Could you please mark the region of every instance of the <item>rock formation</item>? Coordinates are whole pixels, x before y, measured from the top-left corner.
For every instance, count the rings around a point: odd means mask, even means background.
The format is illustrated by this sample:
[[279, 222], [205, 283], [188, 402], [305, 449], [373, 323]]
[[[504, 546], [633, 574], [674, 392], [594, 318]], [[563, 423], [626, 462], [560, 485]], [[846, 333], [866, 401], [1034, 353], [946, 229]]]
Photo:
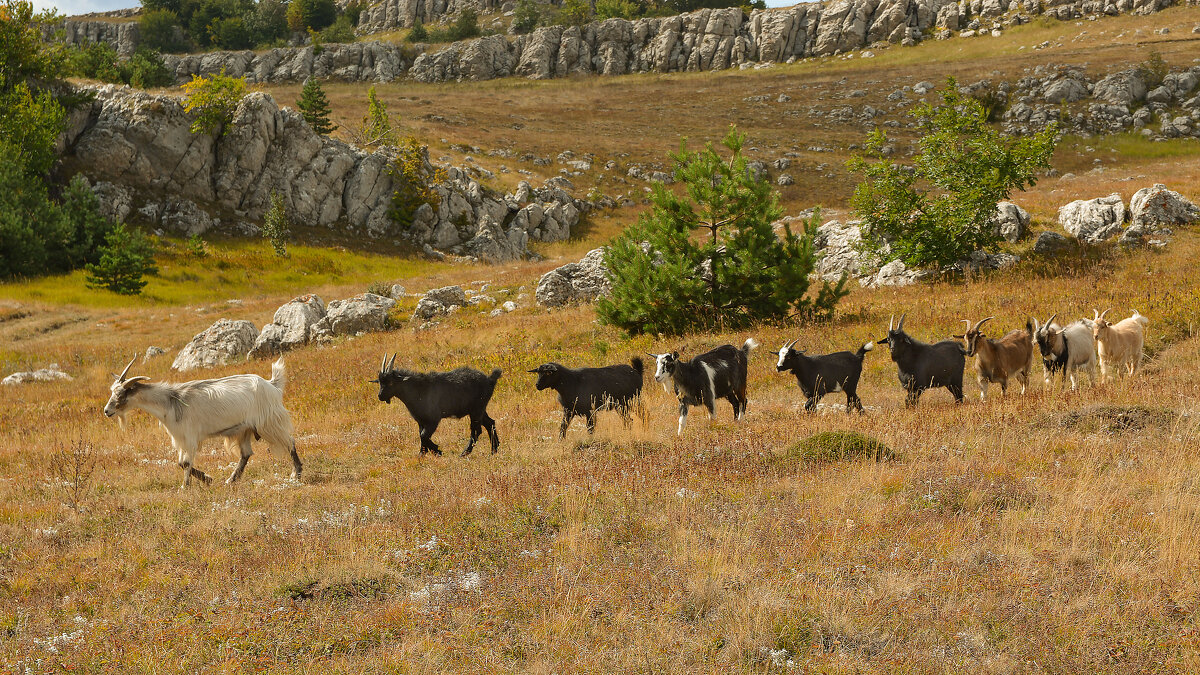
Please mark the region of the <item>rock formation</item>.
[[1060, 208], [1058, 214], [1059, 225], [1083, 244], [1096, 244], [1101, 243], [1121, 233], [1127, 212], [1120, 194], [1114, 193], [1109, 196], [1087, 200], [1076, 200]]
[[606, 297], [612, 290], [604, 260], [605, 249], [601, 247], [591, 251], [578, 262], [569, 263], [547, 273], [540, 278], [535, 294], [537, 304], [548, 307], [556, 307], [581, 302], [592, 302], [601, 297]]
[[258, 331], [251, 322], [244, 320], [235, 321], [222, 318], [207, 329], [196, 335], [178, 354], [171, 367], [175, 371], [184, 372], [197, 368], [208, 368], [242, 360], [253, 346], [258, 335]]

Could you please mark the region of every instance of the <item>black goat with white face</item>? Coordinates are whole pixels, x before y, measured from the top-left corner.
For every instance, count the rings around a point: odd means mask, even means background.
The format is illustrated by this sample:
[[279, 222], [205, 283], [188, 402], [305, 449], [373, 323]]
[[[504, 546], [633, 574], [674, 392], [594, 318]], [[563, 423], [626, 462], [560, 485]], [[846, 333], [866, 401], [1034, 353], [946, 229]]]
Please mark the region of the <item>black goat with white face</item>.
[[608, 409], [616, 410], [627, 423], [634, 404], [640, 403], [640, 395], [643, 384], [643, 362], [639, 357], [633, 357], [630, 365], [621, 364], [595, 368], [569, 368], [553, 362], [543, 364], [528, 372], [538, 374], [536, 388], [540, 391], [548, 388], [556, 391], [564, 414], [560, 429], [560, 438], [564, 437], [571, 421], [576, 415], [585, 417], [589, 434], [595, 433], [595, 412]]
[[846, 394], [846, 413], [851, 413], [855, 408], [862, 414], [863, 406], [856, 392], [857, 385], [861, 375], [865, 354], [875, 347], [871, 341], [861, 346], [857, 352], [842, 351], [824, 355], [808, 356], [801, 350], [793, 349], [796, 339], [779, 349], [778, 372], [790, 371], [796, 378], [800, 388], [806, 398], [805, 412], [812, 412], [825, 394], [842, 391]]
[[431, 438], [442, 419], [470, 417], [470, 440], [461, 456], [469, 456], [483, 429], [487, 429], [491, 442], [493, 455], [499, 450], [499, 440], [493, 419], [487, 414], [486, 409], [501, 373], [500, 369], [493, 370], [490, 376], [472, 368], [464, 367], [448, 372], [421, 373], [394, 368], [395, 354], [389, 363], [385, 357], [377, 379], [370, 381], [379, 383], [378, 399], [389, 404], [392, 398], [400, 399], [418, 424], [421, 442], [421, 455], [430, 452], [441, 456], [438, 446]]
[[894, 329], [890, 320], [887, 337], [877, 342], [889, 345], [892, 360], [897, 364], [899, 381], [907, 392], [906, 407], [912, 407], [916, 405], [922, 392], [930, 388], [947, 387], [958, 404], [963, 401], [963, 377], [965, 365], [965, 351], [957, 341], [948, 340], [930, 344], [914, 339], [903, 330], [906, 315], [903, 315]]
[[678, 352], [659, 354], [648, 354], [656, 359], [657, 365], [655, 379], [666, 387], [666, 382], [671, 381], [680, 404], [677, 434], [681, 434], [686, 423], [689, 406], [705, 405], [712, 419], [715, 415], [715, 399], [724, 398], [733, 406], [735, 418], [739, 420], [744, 416], [747, 404], [746, 389], [748, 355], [759, 343], [750, 337], [740, 349], [730, 345], [724, 345], [686, 361], [680, 360]]

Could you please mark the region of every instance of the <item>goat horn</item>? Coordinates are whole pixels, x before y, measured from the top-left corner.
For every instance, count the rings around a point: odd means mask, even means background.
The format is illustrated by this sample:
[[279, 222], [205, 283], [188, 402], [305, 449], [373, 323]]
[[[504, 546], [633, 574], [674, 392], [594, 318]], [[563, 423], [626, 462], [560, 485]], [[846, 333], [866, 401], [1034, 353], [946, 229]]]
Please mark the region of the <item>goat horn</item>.
[[896, 331], [899, 332], [903, 331], [904, 324], [906, 317], [906, 313], [903, 313], [896, 327]]
[[398, 352], [393, 355], [388, 365], [387, 370], [391, 370], [394, 366], [395, 361], [398, 355]]
[[387, 368], [387, 364], [388, 358], [385, 352], [380, 368], [380, 372], [385, 372]]
[[890, 316], [889, 321], [889, 332], [893, 331], [894, 325], [894, 314]]
[[1112, 308], [1110, 307], [1100, 314], [1097, 320], [1103, 320], [1105, 316]]
[[973, 331], [978, 332], [981, 326], [988, 321], [992, 320], [995, 316], [990, 316], [980, 321], [974, 326]]
[[129, 363], [117, 378], [118, 382], [123, 382], [126, 380], [126, 376], [129, 370], [136, 360], [136, 355]]
[[1050, 317], [1044, 324], [1046, 326], [1050, 326], [1053, 322], [1057, 315], [1057, 313], [1053, 313]]

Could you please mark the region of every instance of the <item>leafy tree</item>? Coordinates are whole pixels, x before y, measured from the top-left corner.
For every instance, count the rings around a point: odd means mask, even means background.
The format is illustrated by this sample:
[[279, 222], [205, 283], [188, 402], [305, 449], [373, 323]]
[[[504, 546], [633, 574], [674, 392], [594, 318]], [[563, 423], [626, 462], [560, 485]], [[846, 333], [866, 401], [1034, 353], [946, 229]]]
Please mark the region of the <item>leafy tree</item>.
[[210, 44], [221, 49], [232, 50], [250, 49], [254, 44], [250, 32], [246, 26], [242, 17], [222, 17], [214, 19], [206, 26]]
[[129, 84], [139, 88], [148, 88], [169, 86], [175, 82], [175, 74], [167, 68], [160, 54], [152, 50], [143, 47], [138, 49], [128, 62]]
[[883, 157], [889, 138], [878, 128], [869, 135], [864, 154], [850, 159], [849, 168], [865, 177], [856, 189], [850, 203], [863, 220], [864, 247], [886, 260], [900, 260], [911, 266], [947, 266], [975, 251], [995, 247], [1001, 239], [995, 224], [997, 202], [1006, 199], [1013, 190], [1027, 189], [1037, 182], [1036, 170], [1046, 167], [1056, 144], [1057, 128], [1053, 126], [1036, 135], [1018, 138], [1002, 133], [986, 123], [986, 112], [978, 101], [959, 92], [954, 79], [950, 78], [937, 105], [921, 102], [908, 111], [918, 122], [920, 152], [910, 167]]
[[305, 80], [297, 106], [304, 118], [317, 134], [327, 135], [337, 129], [337, 125], [331, 123], [329, 117], [331, 110], [323, 88], [317, 80], [310, 78]]
[[320, 31], [321, 37], [324, 42], [331, 43], [353, 43], [356, 39], [354, 29], [354, 25], [351, 21], [349, 15], [343, 14], [336, 19], [333, 24]]
[[227, 125], [231, 123], [238, 104], [248, 91], [245, 79], [225, 75], [224, 68], [220, 73], [207, 77], [193, 76], [192, 81], [181, 86], [188, 95], [184, 102], [185, 111], [197, 115], [191, 127], [192, 133], [221, 135]]
[[589, 22], [592, 17], [592, 11], [588, 0], [564, 0], [556, 18], [556, 23], [568, 26], [581, 26]]
[[429, 34], [423, 23], [418, 18], [414, 23], [409, 33], [406, 37], [406, 40], [411, 43], [422, 42], [429, 39]]
[[43, 84], [59, 81], [65, 72], [66, 52], [61, 44], [46, 44], [42, 39], [42, 28], [48, 25], [53, 13], [34, 13], [32, 3], [25, 0], [4, 0], [0, 6], [0, 89], [5, 89], [23, 83], [38, 89]]
[[595, 7], [596, 19], [601, 20], [612, 18], [634, 19], [642, 15], [644, 10], [638, 3], [631, 0], [596, 0]]
[[287, 14], [288, 4], [282, 0], [259, 0], [253, 11], [245, 14], [243, 18], [244, 22], [253, 42], [257, 46], [265, 46], [274, 44], [284, 39], [288, 36], [289, 29], [287, 21]]
[[410, 135], [401, 142], [396, 158], [389, 168], [389, 174], [395, 187], [388, 212], [389, 217], [395, 222], [405, 228], [411, 225], [419, 208], [426, 204], [437, 210], [441, 199], [432, 186], [446, 179], [442, 169], [435, 169], [427, 160], [427, 147], [420, 144], [416, 138]]
[[40, 177], [46, 175], [57, 159], [55, 148], [57, 138], [65, 126], [66, 111], [48, 90], [35, 91], [25, 82], [12, 82], [0, 74], [0, 139], [4, 140], [11, 158], [27, 175]]
[[782, 214], [776, 191], [747, 167], [747, 158], [741, 153], [746, 138], [733, 127], [722, 142], [732, 155], [724, 160], [710, 143], [702, 152], [688, 152], [684, 146], [671, 156], [685, 191], [680, 196], [657, 184], [651, 197], [652, 208], [612, 242], [604, 256], [612, 285], [612, 296], [597, 303], [600, 320], [633, 333], [680, 333], [703, 329], [737, 329], [762, 321], [778, 321], [794, 315], [809, 319], [830, 316], [838, 300], [846, 294], [844, 277], [836, 286], [823, 281], [815, 297], [806, 297], [815, 263], [810, 226], [798, 235], [786, 227], [778, 237], [771, 226]]
[[182, 24], [177, 12], [167, 9], [147, 9], [140, 14], [139, 21], [140, 46], [164, 53], [173, 53], [186, 51], [188, 46], [183, 34]]
[[533, 31], [541, 20], [541, 9], [535, 0], [518, 0], [514, 12], [512, 27], [517, 34], [525, 34]]
[[70, 71], [76, 76], [100, 80], [105, 82], [122, 83], [126, 81], [115, 49], [106, 42], [94, 42], [82, 46], [71, 48], [69, 52]]
[[287, 14], [288, 25], [293, 31], [302, 32], [307, 29], [320, 30], [334, 23], [337, 18], [337, 10], [333, 0], [291, 0], [288, 7]]
[[396, 139], [385, 104], [378, 99], [376, 89], [373, 85], [368, 91], [368, 109], [367, 114], [357, 128], [351, 132], [354, 142], [361, 147], [366, 148], [389, 145], [396, 145]]
[[273, 191], [270, 198], [271, 204], [264, 217], [261, 233], [264, 238], [268, 239], [276, 255], [280, 257], [288, 257], [287, 242], [291, 235], [289, 221], [287, 216], [283, 197]]
[[99, 247], [99, 262], [86, 265], [86, 283], [89, 288], [103, 288], [122, 295], [138, 295], [148, 282], [142, 278], [157, 271], [154, 261], [154, 245], [141, 231], [128, 229], [123, 223], [114, 227], [105, 238], [105, 243]]

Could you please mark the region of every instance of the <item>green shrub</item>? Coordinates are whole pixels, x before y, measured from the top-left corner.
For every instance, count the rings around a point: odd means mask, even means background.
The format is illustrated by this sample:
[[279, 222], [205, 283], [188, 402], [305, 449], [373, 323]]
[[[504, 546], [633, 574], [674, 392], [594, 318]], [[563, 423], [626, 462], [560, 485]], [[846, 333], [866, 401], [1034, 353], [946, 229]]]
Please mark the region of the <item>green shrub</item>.
[[889, 138], [878, 128], [869, 134], [863, 155], [854, 156], [847, 166], [863, 177], [850, 202], [863, 222], [863, 249], [882, 260], [900, 260], [914, 267], [939, 267], [951, 264], [975, 251], [994, 248], [1002, 239], [995, 225], [997, 202], [1007, 199], [1012, 191], [1025, 189], [1036, 184], [1038, 169], [1047, 167], [1057, 141], [1056, 124], [1033, 136], [1013, 137], [987, 125], [985, 110], [978, 100], [960, 94], [952, 77], [943, 91], [939, 105], [920, 101], [908, 113], [917, 120], [919, 153], [910, 167], [888, 159]]
[[282, 196], [277, 193], [271, 192], [271, 204], [265, 215], [261, 231], [262, 236], [269, 240], [273, 250], [278, 257], [288, 257], [287, 242], [291, 235], [290, 226]]
[[514, 12], [513, 21], [512, 25], [515, 33], [520, 34], [526, 34], [533, 31], [541, 20], [542, 16], [542, 12], [536, 0], [518, 0]]
[[806, 297], [815, 263], [812, 241], [815, 219], [798, 236], [787, 227], [777, 236], [771, 224], [782, 216], [777, 194], [767, 181], [748, 169], [748, 160], [742, 153], [745, 136], [732, 128], [722, 143], [732, 154], [726, 160], [710, 144], [701, 152], [680, 151], [672, 156], [676, 177], [685, 187], [679, 195], [657, 184], [651, 196], [652, 207], [608, 246], [605, 259], [612, 286], [611, 296], [596, 303], [600, 321], [634, 333], [678, 334], [703, 329], [734, 330], [766, 321], [778, 321], [794, 317], [813, 319], [830, 316], [838, 300], [846, 294], [844, 277], [836, 286], [823, 281], [815, 298]]
[[245, 79], [226, 76], [223, 68], [221, 73], [207, 77], [193, 76], [191, 82], [184, 84], [182, 88], [188, 96], [184, 103], [184, 110], [197, 116], [191, 127], [192, 133], [202, 133], [220, 136], [225, 128], [232, 120], [238, 104], [247, 92], [247, 85]]
[[406, 36], [406, 40], [411, 43], [419, 42], [423, 42], [429, 39], [429, 34], [424, 25], [420, 20], [416, 20], [408, 35]]
[[596, 0], [595, 7], [596, 20], [603, 20], [611, 18], [616, 18], [633, 19], [642, 15], [643, 9], [639, 4], [630, 0]]
[[352, 24], [348, 15], [343, 14], [332, 24], [321, 31], [320, 33], [322, 40], [327, 43], [353, 43], [356, 39], [353, 22]]
[[581, 26], [592, 20], [592, 11], [588, 0], [564, 0], [555, 18], [555, 23], [560, 25], [571, 26]]
[[3, 141], [8, 158], [30, 176], [45, 176], [57, 160], [56, 142], [65, 125], [66, 111], [49, 91], [32, 89], [24, 82], [13, 83], [6, 87], [4, 80], [0, 78], [0, 141]]
[[76, 76], [114, 83], [127, 83], [127, 78], [123, 72], [116, 51], [107, 42], [96, 42], [69, 49], [70, 70]]
[[884, 444], [875, 439], [857, 432], [847, 431], [828, 431], [815, 434], [793, 444], [785, 449], [781, 458], [785, 461], [796, 461], [806, 463], [827, 463], [839, 461], [851, 461], [861, 459], [870, 459], [876, 461], [885, 461], [897, 459], [897, 455]]
[[207, 27], [209, 43], [218, 48], [228, 50], [239, 50], [248, 49], [254, 46], [250, 32], [246, 26], [242, 17], [225, 17], [213, 19]]
[[1146, 85], [1148, 90], [1156, 88], [1162, 84], [1166, 76], [1169, 72], [1169, 66], [1159, 52], [1155, 51], [1151, 51], [1148, 55], [1147, 59], [1138, 66], [1138, 71]]
[[375, 86], [371, 86], [368, 91], [368, 110], [362, 121], [357, 128], [351, 130], [351, 135], [355, 143], [361, 147], [368, 148], [392, 145], [396, 145], [396, 139], [387, 110], [386, 105], [378, 99]]
[[401, 143], [395, 160], [389, 168], [389, 174], [393, 181], [394, 189], [388, 214], [392, 221], [405, 228], [411, 225], [418, 209], [426, 204], [436, 210], [440, 203], [440, 198], [433, 185], [445, 179], [444, 173], [439, 169], [433, 168], [426, 160], [427, 149], [414, 136], [408, 136]]
[[429, 40], [436, 43], [445, 42], [453, 42], [477, 37], [482, 33], [478, 24], [478, 13], [473, 7], [466, 7], [460, 11], [454, 22], [445, 29], [437, 29], [429, 32]]
[[177, 13], [168, 9], [144, 9], [139, 18], [139, 26], [140, 46], [163, 53], [174, 53], [186, 51], [189, 46], [184, 38], [182, 24]]
[[195, 258], [206, 258], [210, 254], [206, 243], [197, 232], [191, 236], [185, 243], [185, 249], [188, 256]]
[[139, 231], [129, 229], [122, 223], [114, 227], [105, 238], [105, 243], [99, 247], [99, 262], [86, 265], [86, 285], [91, 288], [103, 288], [122, 295], [138, 295], [147, 284], [143, 276], [157, 271], [154, 262], [154, 247], [150, 240]]
[[141, 89], [170, 86], [175, 82], [175, 74], [168, 69], [159, 53], [145, 48], [139, 48], [127, 63], [128, 83]]
[[290, 0], [287, 12], [287, 22], [290, 29], [297, 32], [302, 32], [308, 29], [319, 31], [334, 23], [337, 18], [337, 11], [333, 0]]

